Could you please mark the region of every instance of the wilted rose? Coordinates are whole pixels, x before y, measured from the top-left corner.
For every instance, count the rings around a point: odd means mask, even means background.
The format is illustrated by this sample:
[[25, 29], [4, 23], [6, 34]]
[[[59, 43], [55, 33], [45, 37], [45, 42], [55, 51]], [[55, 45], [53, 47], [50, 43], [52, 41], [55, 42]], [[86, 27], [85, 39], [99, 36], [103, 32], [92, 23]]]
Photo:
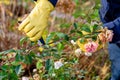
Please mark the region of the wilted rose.
[[106, 37], [105, 33], [100, 33], [98, 36], [101, 42], [105, 43], [106, 41]]
[[106, 29], [105, 32], [101, 32], [98, 36], [100, 40], [100, 41], [104, 43], [112, 41], [113, 35], [114, 35], [112, 30], [110, 30]]
[[98, 44], [92, 41], [89, 42], [84, 45], [84, 47], [86, 51], [87, 52], [88, 52], [92, 53], [96, 51], [98, 47]]
[[110, 40], [111, 42], [114, 34], [113, 33], [113, 31], [109, 30], [108, 30], [106, 32], [106, 36], [108, 43]]

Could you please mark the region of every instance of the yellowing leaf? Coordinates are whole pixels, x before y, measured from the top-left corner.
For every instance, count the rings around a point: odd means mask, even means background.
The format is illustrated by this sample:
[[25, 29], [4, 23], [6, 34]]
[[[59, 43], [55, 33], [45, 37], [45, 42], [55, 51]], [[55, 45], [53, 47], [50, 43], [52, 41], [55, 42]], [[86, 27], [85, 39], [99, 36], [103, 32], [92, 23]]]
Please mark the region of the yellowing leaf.
[[87, 35], [91, 33], [85, 31], [81, 31], [83, 35]]

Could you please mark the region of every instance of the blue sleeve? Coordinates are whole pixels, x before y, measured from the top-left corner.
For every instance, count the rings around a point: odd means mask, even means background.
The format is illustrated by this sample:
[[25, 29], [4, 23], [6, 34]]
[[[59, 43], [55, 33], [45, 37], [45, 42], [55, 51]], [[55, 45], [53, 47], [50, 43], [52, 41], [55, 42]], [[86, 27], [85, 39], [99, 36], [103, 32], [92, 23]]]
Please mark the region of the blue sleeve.
[[[57, 3], [58, 0], [49, 0], [53, 5], [55, 7]], [[33, 0], [36, 1], [38, 0]]]
[[120, 29], [120, 17], [119, 17], [113, 21], [106, 23], [103, 24], [103, 26], [108, 28], [109, 29], [114, 29], [112, 28], [118, 29], [119, 29], [119, 30], [115, 30], [118, 31], [120, 34], [120, 31], [119, 32]]
[[53, 5], [55, 7], [58, 0], [49, 0]]
[[[112, 30], [114, 34], [114, 36], [113, 36], [113, 40], [111, 41], [111, 43], [117, 43], [118, 41], [120, 41], [120, 18], [119, 15], [117, 15], [118, 13], [115, 12], [113, 12], [114, 10], [111, 9], [109, 3], [107, 2], [107, 0], [101, 0], [102, 3], [101, 3], [102, 7], [100, 8], [99, 15], [100, 16], [100, 19], [102, 22], [103, 23], [103, 27], [107, 27], [109, 30]], [[114, 14], [114, 15], [117, 15], [117, 17], [114, 18], [115, 19], [111, 18], [112, 16], [110, 16]], [[111, 7], [115, 7], [115, 5]], [[120, 7], [119, 7], [120, 8]], [[117, 12], [118, 12], [118, 11]], [[119, 13], [120, 14], [120, 13]]]
[[105, 23], [104, 22], [103, 27], [106, 27], [111, 30], [111, 29], [115, 27], [115, 24], [112, 22], [107, 22], [109, 23]]
[[113, 39], [111, 43], [118, 43], [116, 42], [120, 41], [120, 17], [119, 17], [113, 21], [106, 23], [103, 24], [103, 27], [107, 27], [108, 29], [112, 30], [114, 34]]

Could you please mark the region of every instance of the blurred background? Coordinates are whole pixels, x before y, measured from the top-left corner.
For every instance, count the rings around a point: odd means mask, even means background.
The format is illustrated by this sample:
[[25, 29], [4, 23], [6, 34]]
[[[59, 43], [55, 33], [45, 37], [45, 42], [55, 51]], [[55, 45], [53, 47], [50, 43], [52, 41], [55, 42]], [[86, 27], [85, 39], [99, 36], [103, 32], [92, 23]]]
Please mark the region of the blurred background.
[[[34, 0], [0, 0], [0, 51], [6, 50], [15, 47], [15, 48], [19, 47], [19, 40], [22, 36], [20, 32], [19, 32], [17, 28], [18, 28], [18, 22], [23, 20], [22, 19], [26, 16], [28, 15], [35, 5], [33, 1]], [[99, 1], [89, 0], [59, 0], [58, 4], [57, 5], [55, 10], [51, 13], [51, 17], [49, 21], [50, 22], [49, 27], [51, 27], [50, 32], [56, 30], [56, 29], [60, 31], [62, 29], [61, 24], [67, 23], [69, 24], [67, 26], [71, 25], [69, 23], [73, 23], [75, 21], [79, 21], [79, 22], [83, 20], [84, 17], [84, 22], [89, 16], [94, 11], [92, 11], [94, 7], [98, 8], [99, 4]], [[95, 18], [99, 19], [99, 16]]]
[[[81, 25], [91, 21], [92, 20], [100, 23], [98, 11], [100, 7], [100, 1], [98, 0], [59, 0], [55, 9], [51, 14], [51, 16], [49, 19], [49, 33], [55, 31], [59, 31], [65, 33], [70, 33], [68, 32], [72, 29], [71, 24], [75, 23], [73, 22], [77, 22]], [[20, 44], [19, 43], [20, 39], [25, 36], [25, 35], [18, 31], [19, 22], [23, 20], [23, 18], [27, 16], [33, 8], [35, 5], [33, 0], [0, 0], [0, 52], [3, 51], [10, 49], [18, 49], [20, 48]], [[107, 48], [105, 49], [103, 49], [96, 53], [94, 56], [90, 57], [81, 56], [79, 59], [80, 59], [80, 61], [79, 65], [75, 66], [82, 70], [86, 70], [87, 72], [88, 73], [83, 72], [83, 76], [85, 76], [85, 78], [77, 79], [80, 80], [108, 80], [108, 79], [110, 75], [110, 63], [108, 59], [108, 57]]]

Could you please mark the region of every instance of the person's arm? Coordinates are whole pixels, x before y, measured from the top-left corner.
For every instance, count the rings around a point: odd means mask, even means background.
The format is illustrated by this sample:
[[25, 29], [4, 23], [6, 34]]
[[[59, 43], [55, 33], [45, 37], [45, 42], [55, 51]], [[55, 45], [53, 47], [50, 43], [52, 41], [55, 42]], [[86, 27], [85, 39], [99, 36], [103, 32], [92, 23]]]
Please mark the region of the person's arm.
[[55, 7], [58, 0], [49, 0], [53, 5]]
[[[117, 29], [120, 28], [120, 16], [119, 15], [117, 15], [117, 17], [116, 18], [113, 17], [113, 15], [118, 14], [118, 13], [112, 11], [116, 11], [114, 10], [116, 5], [118, 6], [117, 4], [115, 5], [115, 4], [113, 5], [113, 3], [115, 1], [101, 0], [101, 5], [103, 6], [100, 8], [99, 15], [100, 15], [101, 22], [103, 23], [103, 27], [107, 27], [108, 29]], [[118, 31], [120, 33], [120, 31]], [[120, 8], [120, 6], [119, 7]], [[112, 9], [111, 8], [112, 7]], [[120, 13], [119, 13], [120, 14]]]
[[21, 31], [22, 31], [28, 36], [31, 41], [36, 41], [40, 39], [45, 31], [47, 27], [49, 15], [50, 15], [51, 11], [53, 11], [55, 6], [57, 2], [57, 0], [39, 0], [35, 1], [36, 5], [33, 10], [32, 10], [28, 16], [25, 20], [23, 20], [18, 29]]
[[107, 27], [108, 29], [113, 31], [114, 35], [113, 34], [113, 38], [111, 42], [114, 43], [118, 43], [116, 42], [120, 41], [120, 17], [118, 17], [118, 18], [110, 22], [104, 23], [103, 22], [103, 27]]
[[[100, 12], [99, 11], [100, 19], [101, 19], [101, 21], [103, 23], [103, 27], [107, 27], [109, 30], [113, 30], [113, 33], [114, 33], [113, 40], [112, 41], [113, 43], [116, 43], [117, 42], [120, 41], [120, 16], [118, 14], [116, 18], [112, 16], [115, 15], [119, 13], [113, 12], [114, 10], [110, 8], [110, 4], [107, 2], [107, 0], [101, 0], [101, 5], [103, 6], [101, 7]], [[115, 7], [115, 5], [114, 6], [112, 5], [112, 7]], [[112, 3], [111, 3], [112, 4]], [[120, 8], [120, 7], [119, 7]], [[114, 14], [113, 14], [114, 13]], [[120, 13], [119, 14], [120, 14]]]
[[[120, 17], [119, 17], [113, 21], [106, 23], [103, 24], [103, 27], [107, 27], [109, 29], [114, 29], [112, 28], [120, 29]], [[119, 32], [120, 34], [120, 31], [118, 31]]]
[[[58, 0], [49, 0], [53, 5], [55, 7]], [[33, 0], [36, 1], [38, 0]]]

